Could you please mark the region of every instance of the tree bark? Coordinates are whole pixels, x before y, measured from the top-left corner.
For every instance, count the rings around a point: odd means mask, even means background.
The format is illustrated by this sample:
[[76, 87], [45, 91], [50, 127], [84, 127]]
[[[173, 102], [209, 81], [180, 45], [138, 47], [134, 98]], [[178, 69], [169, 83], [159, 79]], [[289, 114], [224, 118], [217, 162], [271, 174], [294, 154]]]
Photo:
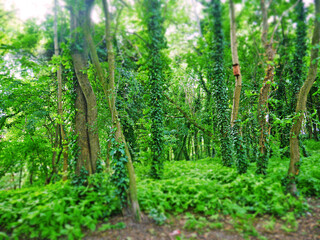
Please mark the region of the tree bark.
[[[103, 8], [105, 16], [105, 27], [106, 41], [108, 54], [109, 76], [109, 86], [110, 92], [107, 96], [109, 100], [109, 106], [112, 117], [112, 121], [115, 125], [117, 129], [116, 134], [116, 141], [123, 143], [125, 147], [125, 152], [128, 159], [127, 165], [127, 169], [129, 177], [129, 193], [130, 197], [129, 197], [131, 205], [131, 209], [132, 213], [137, 221], [140, 222], [141, 218], [140, 207], [138, 201], [136, 183], [135, 175], [130, 152], [123, 133], [120, 121], [116, 107], [115, 103], [116, 103], [115, 75], [115, 59], [110, 30], [110, 17], [107, 0], [102, 0], [103, 4]], [[100, 80], [103, 81], [102, 75]]]
[[[95, 95], [85, 70], [87, 69], [87, 53], [84, 40], [77, 34], [77, 29], [83, 25], [84, 21], [82, 15], [86, 14], [91, 9], [90, 6], [83, 11], [81, 8], [77, 9], [78, 6], [71, 6], [71, 30], [74, 42], [74, 43], [71, 55], [75, 71], [80, 88], [81, 89], [77, 89], [77, 102], [76, 106], [78, 110], [77, 112], [76, 119], [79, 123], [76, 122], [76, 129], [79, 136], [78, 140], [81, 153], [78, 160], [76, 172], [78, 173], [84, 165], [89, 175], [96, 173], [96, 166], [100, 150], [97, 122], [97, 104]], [[89, 0], [85, 2], [88, 4]]]
[[307, 97], [313, 84], [317, 74], [317, 70], [319, 50], [317, 46], [320, 40], [320, 23], [318, 17], [320, 13], [320, 0], [315, 0], [315, 19], [314, 30], [312, 40], [312, 45], [309, 70], [307, 77], [304, 83], [299, 92], [295, 114], [292, 127], [290, 133], [290, 161], [288, 173], [288, 178], [290, 179], [289, 190], [291, 194], [295, 195], [297, 194], [296, 179], [299, 173], [300, 165], [300, 160], [299, 137], [300, 131], [306, 108]]
[[82, 72], [86, 69], [86, 62], [84, 54], [75, 51], [71, 54], [73, 62], [77, 78], [86, 103], [86, 113], [85, 115], [86, 125], [82, 127], [87, 131], [87, 139], [89, 150], [89, 157], [86, 167], [90, 175], [95, 173], [97, 161], [100, 151], [98, 132], [97, 125], [97, 107], [96, 98], [91, 85], [88, 79], [88, 75]]
[[229, 0], [229, 4], [230, 4], [229, 8], [230, 20], [230, 31], [231, 45], [232, 59], [233, 65], [238, 71], [235, 75], [236, 80], [233, 98], [233, 104], [231, 116], [231, 126], [232, 128], [234, 124], [237, 119], [237, 117], [239, 109], [240, 98], [242, 83], [242, 76], [241, 74], [239, 61], [237, 47], [236, 27], [235, 16], [234, 4], [232, 0]]
[[89, 173], [90, 165], [91, 167], [90, 160], [90, 149], [88, 140], [87, 121], [87, 106], [84, 95], [83, 94], [80, 86], [77, 83], [76, 88], [76, 96], [77, 94], [75, 105], [76, 110], [75, 121], [75, 129], [78, 136], [77, 140], [80, 151], [77, 160], [75, 172], [79, 177], [81, 169], [83, 166]]

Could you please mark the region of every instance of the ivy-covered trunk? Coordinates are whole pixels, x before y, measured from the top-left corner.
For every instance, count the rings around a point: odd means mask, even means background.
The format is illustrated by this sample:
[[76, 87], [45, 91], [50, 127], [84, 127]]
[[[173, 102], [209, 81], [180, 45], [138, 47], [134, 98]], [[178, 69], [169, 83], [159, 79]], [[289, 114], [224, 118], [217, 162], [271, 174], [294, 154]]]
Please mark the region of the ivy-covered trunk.
[[213, 96], [215, 100], [217, 115], [218, 124], [218, 128], [220, 133], [221, 151], [222, 159], [224, 165], [229, 167], [233, 164], [232, 153], [232, 143], [231, 134], [230, 117], [228, 105], [228, 99], [226, 83], [225, 79], [224, 58], [224, 41], [222, 29], [221, 5], [220, 0], [212, 0], [210, 6], [210, 10], [212, 17], [212, 23], [213, 38], [211, 43], [210, 56], [210, 60], [214, 63], [208, 70], [208, 80], [212, 83], [213, 89]]
[[163, 18], [161, 15], [161, 0], [144, 0], [145, 10], [145, 22], [147, 26], [148, 34], [148, 62], [147, 62], [149, 82], [150, 99], [149, 101], [151, 124], [151, 146], [150, 146], [152, 155], [151, 172], [152, 177], [158, 179], [161, 177], [163, 169], [163, 146], [164, 142], [163, 137], [164, 132], [163, 119], [164, 87], [164, 73], [165, 59], [162, 50], [166, 47], [166, 43], [164, 35], [163, 22]]
[[290, 161], [288, 173], [289, 183], [289, 190], [293, 195], [297, 195], [296, 178], [299, 174], [300, 166], [300, 155], [299, 140], [299, 136], [304, 115], [306, 108], [307, 97], [317, 75], [318, 63], [319, 48], [317, 47], [320, 41], [320, 22], [318, 17], [320, 13], [320, 0], [315, 0], [315, 19], [314, 30], [312, 40], [312, 45], [309, 70], [307, 77], [304, 83], [299, 92], [295, 114], [292, 127], [290, 133]]

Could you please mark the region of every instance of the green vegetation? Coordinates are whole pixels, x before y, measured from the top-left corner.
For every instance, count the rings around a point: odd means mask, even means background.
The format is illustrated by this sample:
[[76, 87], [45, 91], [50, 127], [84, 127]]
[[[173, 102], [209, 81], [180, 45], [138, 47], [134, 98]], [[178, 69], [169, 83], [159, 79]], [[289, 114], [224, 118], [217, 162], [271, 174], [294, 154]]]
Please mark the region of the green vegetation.
[[[97, 235], [127, 233], [132, 225], [159, 224], [156, 229], [148, 229], [151, 235], [156, 235], [158, 229], [169, 229], [168, 224], [179, 227], [172, 234], [178, 239], [186, 239], [189, 232], [198, 232], [190, 238], [215, 232], [227, 233], [231, 228], [244, 237], [266, 238], [260, 230], [264, 228], [273, 233], [277, 231], [299, 233], [299, 224], [307, 218], [317, 219], [309, 214], [320, 196], [320, 91], [318, 66], [320, 37], [320, 0], [309, 1], [257, 0], [230, 1], [212, 0], [40, 0], [39, 5], [52, 1], [46, 16], [22, 21], [20, 17], [4, 0], [0, 1], [0, 239], [80, 239], [90, 234]], [[16, 5], [20, 12], [27, 11], [24, 5]], [[117, 223], [121, 215], [125, 216]]]
[[101, 174], [89, 179], [88, 186], [73, 186], [68, 183], [61, 182], [42, 187], [25, 188], [20, 190], [2, 191], [0, 198], [0, 230], [7, 232], [13, 240], [17, 238], [22, 239], [30, 238], [57, 239], [62, 236], [68, 236], [69, 239], [77, 239], [82, 237], [84, 227], [94, 231], [99, 220], [106, 220], [112, 214], [120, 211], [120, 203], [119, 199], [115, 197], [114, 188], [110, 186], [107, 175]]
[[[306, 141], [306, 145], [312, 156], [305, 159], [301, 169], [304, 174], [300, 175], [298, 184], [301, 195], [298, 199], [290, 195], [282, 184], [289, 159], [282, 159], [276, 156], [270, 159], [270, 168], [274, 170], [265, 177], [254, 175], [255, 164], [250, 165], [247, 173], [238, 176], [237, 171], [221, 165], [219, 158], [194, 161], [165, 162], [163, 179], [159, 180], [148, 179], [142, 180], [143, 174], [149, 171], [148, 167], [138, 166], [138, 193], [140, 206], [158, 224], [162, 225], [171, 214], [175, 215], [185, 213], [187, 220], [184, 228], [198, 230], [223, 228], [223, 223], [218, 221], [220, 215], [230, 215], [239, 221], [238, 230], [249, 232], [243, 227], [251, 225], [249, 219], [255, 216], [267, 214], [283, 219], [286, 223], [283, 227], [288, 231], [293, 231], [297, 227], [295, 219], [303, 214], [308, 208], [303, 197], [320, 197], [320, 176], [318, 167], [320, 163], [320, 142]], [[107, 221], [110, 216], [121, 211], [120, 202], [114, 188], [106, 174], [100, 174], [90, 178], [87, 186], [72, 186], [69, 182], [52, 184], [45, 187], [27, 188], [17, 190], [3, 191], [0, 197], [0, 230], [6, 232], [12, 237], [37, 237], [55, 239], [61, 236], [76, 238], [83, 236], [83, 229], [96, 230], [97, 223]], [[122, 222], [115, 225], [107, 223], [100, 226], [99, 231], [125, 228]], [[191, 212], [206, 215], [209, 218], [197, 217], [187, 212]], [[273, 224], [269, 221], [268, 228], [272, 228]]]

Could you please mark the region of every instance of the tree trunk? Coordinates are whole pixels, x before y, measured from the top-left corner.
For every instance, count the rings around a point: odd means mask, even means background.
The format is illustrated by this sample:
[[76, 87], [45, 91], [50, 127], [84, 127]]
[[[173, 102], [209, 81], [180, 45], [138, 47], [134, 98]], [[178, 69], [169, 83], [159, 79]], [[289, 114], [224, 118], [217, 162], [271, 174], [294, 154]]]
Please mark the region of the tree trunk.
[[78, 136], [77, 140], [80, 151], [77, 160], [75, 172], [78, 176], [80, 176], [80, 172], [82, 167], [84, 167], [88, 172], [91, 167], [90, 160], [90, 149], [88, 140], [87, 119], [87, 105], [83, 93], [78, 83], [76, 86], [76, 98], [75, 107], [76, 111], [75, 120], [75, 129]]
[[230, 21], [230, 31], [231, 45], [232, 59], [234, 71], [235, 79], [236, 80], [233, 98], [233, 104], [231, 116], [231, 126], [232, 128], [237, 118], [238, 113], [239, 109], [240, 98], [242, 83], [242, 76], [241, 74], [239, 61], [237, 47], [236, 27], [235, 16], [234, 4], [232, 0], [229, 0], [230, 6], [229, 5]]
[[[87, 55], [84, 41], [77, 33], [77, 28], [81, 26], [84, 20], [80, 17], [91, 9], [86, 7], [85, 13], [80, 9], [72, 9], [71, 14], [71, 29], [73, 34], [74, 44], [71, 55], [76, 75], [81, 91], [77, 89], [78, 107], [81, 111], [76, 118], [77, 119], [85, 122], [85, 125], [76, 124], [76, 129], [83, 132], [78, 132], [79, 135], [80, 151], [85, 151], [79, 155], [86, 158], [83, 159], [79, 159], [79, 163], [77, 166], [77, 171], [80, 171], [83, 163], [90, 176], [96, 172], [96, 166], [100, 150], [97, 122], [97, 104], [95, 95], [85, 70], [87, 69]], [[84, 106], [79, 106], [80, 102]], [[81, 45], [82, 49], [79, 49]]]
[[75, 51], [71, 54], [73, 62], [78, 81], [85, 99], [87, 109], [86, 116], [87, 125], [86, 128], [88, 136], [87, 141], [88, 141], [90, 157], [87, 164], [87, 170], [89, 171], [89, 175], [93, 174], [96, 170], [96, 166], [98, 158], [100, 151], [98, 131], [97, 124], [97, 105], [96, 98], [91, 85], [88, 78], [87, 74], [83, 73], [86, 68], [86, 59], [85, 54]]
[[[109, 109], [112, 117], [113, 127], [116, 128], [115, 138], [117, 142], [124, 144], [125, 148], [125, 153], [128, 159], [126, 166], [128, 171], [129, 179], [129, 197], [131, 205], [131, 211], [138, 222], [141, 218], [140, 209], [137, 196], [136, 182], [135, 177], [134, 170], [131, 157], [128, 146], [125, 140], [122, 130], [118, 114], [115, 103], [116, 101], [116, 96], [114, 75], [115, 69], [115, 61], [113, 49], [112, 44], [112, 40], [110, 32], [110, 22], [109, 17], [108, 4], [106, 0], [102, 0], [105, 17], [106, 29], [106, 38], [108, 54], [109, 78], [109, 83], [107, 82], [105, 77], [106, 75], [100, 64], [97, 53], [90, 31], [90, 19], [89, 10], [85, 15], [85, 19], [83, 27], [86, 42], [89, 48], [92, 61], [95, 66], [97, 73], [99, 79], [103, 89], [105, 95], [108, 100]], [[94, 4], [91, 0], [89, 4]]]
[[269, 27], [268, 22], [268, 16], [266, 7], [265, 0], [261, 0], [260, 3], [263, 19], [263, 30], [261, 39], [265, 49], [266, 58], [267, 62], [266, 74], [260, 91], [258, 106], [258, 121], [260, 126], [259, 149], [260, 155], [257, 160], [257, 174], [266, 174], [267, 167], [268, 161], [268, 145], [267, 141], [269, 128], [268, 130], [267, 114], [268, 108], [267, 104], [270, 87], [273, 81], [274, 71], [274, 67], [273, 63], [275, 51], [273, 48], [273, 40], [271, 39], [270, 41], [267, 39]]
[[[63, 127], [63, 114], [62, 93], [62, 74], [61, 63], [58, 68], [57, 74], [58, 84], [58, 109], [59, 123], [60, 127], [59, 127], [61, 139], [61, 146], [63, 153], [63, 161], [64, 159], [63, 168], [63, 180], [67, 180], [68, 159], [67, 145], [65, 142], [65, 135]], [[54, 0], [54, 52], [56, 56], [59, 56], [59, 48], [58, 35], [57, 22], [58, 22], [57, 18], [58, 4], [57, 0]]]
[[199, 159], [199, 147], [198, 132], [196, 128], [194, 131], [194, 156], [195, 154], [194, 159], [197, 160]]
[[290, 133], [290, 161], [288, 173], [288, 177], [290, 180], [289, 187], [290, 194], [297, 195], [296, 178], [299, 174], [300, 164], [299, 134], [300, 132], [302, 123], [306, 109], [307, 96], [313, 84], [317, 74], [318, 54], [319, 50], [317, 46], [320, 40], [320, 23], [318, 17], [317, 17], [320, 13], [320, 0], [315, 0], [315, 19], [314, 30], [312, 40], [312, 45], [309, 70], [307, 77], [302, 87], [299, 92], [295, 114], [292, 127]]

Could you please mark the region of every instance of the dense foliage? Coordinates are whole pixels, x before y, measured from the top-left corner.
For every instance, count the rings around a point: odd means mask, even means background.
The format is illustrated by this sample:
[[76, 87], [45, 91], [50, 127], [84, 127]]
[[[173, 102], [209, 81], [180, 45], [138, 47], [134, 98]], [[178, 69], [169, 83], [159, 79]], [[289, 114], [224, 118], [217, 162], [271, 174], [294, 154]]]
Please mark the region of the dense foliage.
[[[251, 218], [268, 214], [278, 218], [294, 219], [309, 210], [305, 197], [320, 198], [320, 147], [319, 143], [320, 109], [319, 73], [317, 64], [319, 44], [309, 42], [312, 36], [316, 39], [318, 4], [310, 4], [306, 1], [256, 0], [235, 1], [237, 42], [242, 81], [237, 120], [230, 123], [235, 90], [230, 33], [229, 2], [217, 0], [142, 0], [106, 0], [102, 2], [91, 0], [56, 0], [51, 13], [46, 15], [43, 20], [31, 19], [23, 22], [0, 0], [0, 238], [80, 239], [88, 231], [125, 228], [122, 223], [115, 225], [105, 221], [116, 214], [130, 214], [140, 220], [140, 209], [158, 224], [164, 224], [171, 215], [185, 215], [187, 229], [200, 229], [206, 220], [198, 216], [212, 216], [214, 227], [220, 227], [219, 215], [228, 215], [234, 218], [246, 217]], [[300, 97], [306, 101], [306, 109], [296, 113], [299, 93], [307, 79], [311, 79], [310, 92]], [[300, 141], [300, 148], [290, 156], [290, 141]], [[291, 132], [297, 118], [301, 120], [297, 134]], [[292, 174], [289, 165], [301, 167]], [[300, 161], [292, 164], [297, 155]], [[98, 229], [100, 222], [106, 222]]]
[[[280, 217], [293, 215], [300, 216], [309, 208], [302, 196], [314, 197], [320, 197], [320, 174], [318, 166], [320, 162], [320, 143], [307, 140], [306, 145], [313, 156], [306, 158], [301, 170], [304, 173], [299, 176], [299, 188], [301, 192], [301, 197], [296, 198], [287, 193], [283, 183], [286, 170], [289, 159], [282, 159], [276, 156], [269, 160], [273, 172], [266, 177], [260, 176], [255, 176], [255, 164], [251, 164], [246, 174], [238, 175], [236, 171], [221, 165], [219, 159], [208, 158], [196, 161], [184, 161], [166, 162], [164, 166], [164, 175], [162, 180], [155, 180], [151, 178], [145, 179], [149, 169], [140, 165], [137, 168], [139, 201], [143, 210], [147, 211], [151, 217], [160, 224], [172, 214], [176, 215], [190, 210], [210, 216], [216, 216], [217, 214], [230, 215], [236, 218], [253, 215], [269, 214]], [[110, 215], [120, 211], [120, 202], [113, 185], [105, 174], [101, 174], [89, 179], [88, 186], [72, 186], [69, 182], [65, 183], [61, 182], [43, 187], [4, 191], [0, 197], [0, 229], [9, 233], [14, 237], [23, 237], [27, 236], [56, 239], [60, 236], [67, 236], [71, 238], [78, 238], [83, 236], [83, 229], [97, 230], [98, 221], [107, 222]], [[114, 227], [106, 222], [102, 227]]]

